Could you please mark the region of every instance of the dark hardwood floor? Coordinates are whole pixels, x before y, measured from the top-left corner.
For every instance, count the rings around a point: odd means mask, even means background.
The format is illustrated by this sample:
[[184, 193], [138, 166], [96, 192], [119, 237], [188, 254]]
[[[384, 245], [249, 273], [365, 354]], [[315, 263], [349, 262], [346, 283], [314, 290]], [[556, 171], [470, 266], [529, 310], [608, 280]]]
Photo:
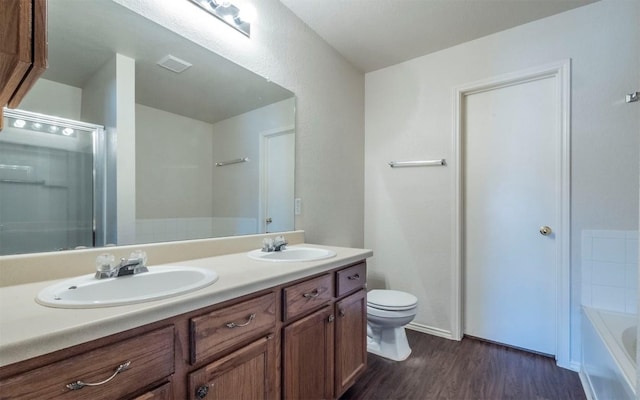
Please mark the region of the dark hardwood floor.
[[411, 356], [403, 362], [396, 362], [368, 354], [368, 370], [341, 398], [341, 400], [404, 399], [426, 400], [431, 399], [449, 399], [453, 400], [472, 399], [498, 400], [503, 399], [529, 400], [556, 399], [561, 400], [586, 399], [577, 373], [557, 367], [553, 359], [511, 348], [466, 337], [460, 342], [445, 339], [413, 331], [407, 330], [408, 339], [412, 350]]

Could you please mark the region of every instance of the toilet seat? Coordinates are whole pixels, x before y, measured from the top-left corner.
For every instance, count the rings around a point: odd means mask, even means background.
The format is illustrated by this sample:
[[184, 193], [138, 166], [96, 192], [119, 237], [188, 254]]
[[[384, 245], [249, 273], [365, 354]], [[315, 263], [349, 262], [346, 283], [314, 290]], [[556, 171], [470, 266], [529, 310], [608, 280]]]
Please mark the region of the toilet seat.
[[372, 317], [385, 318], [390, 320], [399, 319], [403, 319], [407, 317], [415, 317], [417, 310], [417, 306], [404, 310], [387, 310], [375, 308], [368, 305], [367, 308], [367, 313], [368, 317]]
[[411, 310], [417, 306], [417, 298], [409, 293], [395, 290], [372, 290], [367, 293], [367, 306], [375, 309], [387, 311], [400, 311]]

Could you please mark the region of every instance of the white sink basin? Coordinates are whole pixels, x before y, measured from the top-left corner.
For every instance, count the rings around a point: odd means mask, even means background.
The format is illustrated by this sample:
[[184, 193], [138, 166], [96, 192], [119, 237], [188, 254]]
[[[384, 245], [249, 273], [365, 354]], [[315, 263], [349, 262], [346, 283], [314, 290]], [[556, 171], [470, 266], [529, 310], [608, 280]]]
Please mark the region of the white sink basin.
[[260, 249], [254, 250], [248, 253], [248, 257], [256, 260], [274, 262], [294, 262], [313, 261], [325, 259], [333, 257], [337, 254], [333, 251], [324, 249], [309, 247], [288, 247], [281, 251], [264, 252]]
[[207, 269], [181, 266], [159, 266], [157, 267], [149, 267], [149, 272], [114, 278], [98, 279], [92, 274], [69, 279], [44, 288], [36, 297], [36, 302], [42, 305], [58, 308], [96, 308], [132, 304], [161, 299], [175, 296], [200, 289], [210, 285], [217, 281], [218, 277], [217, 273]]

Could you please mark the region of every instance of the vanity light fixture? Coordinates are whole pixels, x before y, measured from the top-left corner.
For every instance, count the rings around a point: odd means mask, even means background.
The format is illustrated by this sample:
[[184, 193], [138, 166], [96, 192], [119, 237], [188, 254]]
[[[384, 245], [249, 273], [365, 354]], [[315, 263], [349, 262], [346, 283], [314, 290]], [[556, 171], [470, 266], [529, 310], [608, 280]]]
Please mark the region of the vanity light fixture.
[[[41, 134], [48, 134], [73, 138], [77, 138], [77, 130], [69, 126], [59, 125], [54, 122], [49, 121], [39, 122], [40, 120], [32, 119], [36, 117], [27, 118], [23, 118], [12, 115], [7, 115], [8, 120], [10, 125], [19, 129], [29, 130], [33, 132], [38, 132]], [[4, 113], [10, 113], [6, 108]]]
[[255, 18], [255, 10], [249, 5], [244, 5], [242, 11], [236, 6], [229, 1], [217, 0], [189, 0], [228, 25], [242, 33], [246, 36], [250, 38], [250, 25]]

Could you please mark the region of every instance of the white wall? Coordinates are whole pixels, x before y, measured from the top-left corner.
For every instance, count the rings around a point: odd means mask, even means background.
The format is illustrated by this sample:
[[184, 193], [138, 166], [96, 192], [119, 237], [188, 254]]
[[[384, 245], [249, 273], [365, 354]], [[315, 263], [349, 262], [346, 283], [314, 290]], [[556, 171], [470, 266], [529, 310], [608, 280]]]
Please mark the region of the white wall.
[[446, 158], [453, 165], [453, 88], [464, 84], [569, 58], [572, 60], [571, 250], [572, 294], [572, 360], [579, 360], [579, 316], [581, 272], [581, 230], [589, 229], [638, 230], [638, 134], [640, 127], [638, 105], [624, 103], [624, 94], [637, 90], [640, 79], [639, 34], [640, 2], [624, 0], [605, 0], [600, 2], [518, 27], [367, 74], [365, 81], [365, 246], [374, 250], [374, 256], [370, 261], [372, 283], [415, 293], [421, 305], [415, 321], [445, 335], [451, 331], [452, 209], [453, 177], [449, 167], [392, 170], [385, 164], [391, 160]]
[[[291, 98], [212, 124], [137, 104], [136, 113], [136, 242], [147, 243], [156, 241], [181, 240], [257, 233], [260, 164], [260, 133], [268, 130], [289, 128], [295, 125], [295, 99]], [[214, 166], [215, 162], [228, 160], [247, 156], [251, 161], [247, 163], [218, 168]]]
[[212, 191], [211, 185], [213, 165], [212, 157], [213, 135], [212, 124], [138, 104], [136, 104], [136, 219], [207, 217], [211, 217]]
[[[85, 84], [83, 88], [82, 105], [82, 121], [94, 123], [105, 126], [108, 157], [107, 164], [117, 166], [114, 172], [108, 174], [107, 179], [108, 204], [117, 204], [117, 216], [113, 210], [107, 210], [108, 227], [117, 229], [117, 244], [128, 244], [135, 243], [135, 198], [136, 194], [135, 169], [135, 60], [117, 53], [113, 58], [104, 64]], [[114, 237], [107, 232], [107, 244]]]
[[44, 79], [39, 79], [25, 97], [18, 108], [39, 113], [76, 120], [80, 120], [81, 114], [82, 89], [68, 85]]
[[213, 171], [213, 215], [217, 217], [243, 217], [254, 218], [257, 222], [259, 211], [259, 181], [261, 164], [260, 145], [260, 133], [276, 129], [288, 129], [295, 125], [295, 99], [291, 98], [219, 122], [213, 125], [213, 161], [217, 162], [246, 157], [250, 159], [249, 163], [238, 164], [222, 167], [215, 167]]
[[257, 10], [258, 19], [251, 27], [251, 39], [247, 38], [186, 1], [164, 0], [114, 0], [203, 46], [265, 77], [294, 92], [296, 97], [296, 196], [304, 199], [303, 214], [296, 217], [296, 229], [305, 229], [308, 242], [359, 247], [363, 246], [364, 162], [364, 78], [362, 73], [348, 63], [277, 0], [264, 0], [253, 2]]

